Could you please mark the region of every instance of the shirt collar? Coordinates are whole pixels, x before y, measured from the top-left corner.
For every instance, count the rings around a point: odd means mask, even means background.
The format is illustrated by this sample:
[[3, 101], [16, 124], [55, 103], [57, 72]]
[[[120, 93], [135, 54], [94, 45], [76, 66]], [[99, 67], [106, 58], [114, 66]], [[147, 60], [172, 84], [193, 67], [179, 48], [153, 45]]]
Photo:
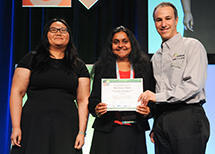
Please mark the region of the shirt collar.
[[162, 43], [161, 47], [165, 46], [165, 45], [170, 49], [174, 47], [176, 43], [177, 41], [178, 43], [178, 40], [182, 38], [181, 34], [178, 32], [177, 34], [168, 40], [163, 43]]

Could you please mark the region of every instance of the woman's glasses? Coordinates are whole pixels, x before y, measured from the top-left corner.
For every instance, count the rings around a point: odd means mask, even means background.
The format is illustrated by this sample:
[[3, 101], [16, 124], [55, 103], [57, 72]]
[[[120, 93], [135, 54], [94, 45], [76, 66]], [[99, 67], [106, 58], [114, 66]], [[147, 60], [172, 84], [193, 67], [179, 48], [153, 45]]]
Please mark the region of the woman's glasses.
[[51, 33], [58, 33], [56, 32], [60, 31], [60, 33], [65, 34], [68, 32], [68, 29], [64, 28], [59, 28], [59, 29], [54, 27], [50, 27], [49, 30]]

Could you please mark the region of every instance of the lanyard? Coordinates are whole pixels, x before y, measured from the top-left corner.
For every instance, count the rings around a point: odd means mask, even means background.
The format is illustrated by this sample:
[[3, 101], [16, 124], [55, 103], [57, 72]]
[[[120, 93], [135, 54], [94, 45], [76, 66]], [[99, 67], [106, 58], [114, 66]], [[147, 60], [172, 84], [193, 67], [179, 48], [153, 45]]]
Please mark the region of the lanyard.
[[[116, 63], [116, 69], [117, 79], [120, 79], [120, 77], [117, 61]], [[131, 63], [130, 77], [130, 79], [133, 79], [133, 68]]]

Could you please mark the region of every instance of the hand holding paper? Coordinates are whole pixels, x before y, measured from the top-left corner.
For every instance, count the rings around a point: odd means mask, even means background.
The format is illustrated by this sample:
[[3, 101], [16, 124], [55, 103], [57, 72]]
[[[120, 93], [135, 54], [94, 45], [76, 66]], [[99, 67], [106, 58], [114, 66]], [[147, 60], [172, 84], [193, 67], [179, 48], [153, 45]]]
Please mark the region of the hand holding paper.
[[136, 107], [141, 104], [137, 100], [139, 96], [143, 91], [143, 82], [141, 78], [137, 78], [133, 79], [102, 79], [102, 92], [101, 90], [102, 96], [102, 102], [108, 103], [107, 104], [107, 110], [110, 111], [136, 111]]
[[99, 116], [103, 115], [104, 114], [107, 112], [107, 104], [103, 103], [100, 103], [96, 105], [95, 109], [95, 113]]
[[143, 105], [138, 105], [136, 109], [137, 109], [136, 113], [137, 112], [143, 115], [148, 115], [150, 112], [150, 108], [149, 107], [142, 104]]

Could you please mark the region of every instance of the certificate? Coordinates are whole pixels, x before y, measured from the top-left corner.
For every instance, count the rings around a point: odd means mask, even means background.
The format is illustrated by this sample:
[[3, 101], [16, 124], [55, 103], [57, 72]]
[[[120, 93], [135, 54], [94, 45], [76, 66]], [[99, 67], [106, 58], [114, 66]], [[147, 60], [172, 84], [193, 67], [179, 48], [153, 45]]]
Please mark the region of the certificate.
[[142, 78], [137, 78], [133, 79], [101, 79], [101, 88], [102, 86], [101, 93], [102, 96], [101, 101], [102, 103], [106, 103], [107, 105], [107, 110], [110, 111], [134, 111], [136, 110], [136, 106], [140, 105], [140, 102], [137, 101], [139, 96], [143, 91], [143, 83]]

